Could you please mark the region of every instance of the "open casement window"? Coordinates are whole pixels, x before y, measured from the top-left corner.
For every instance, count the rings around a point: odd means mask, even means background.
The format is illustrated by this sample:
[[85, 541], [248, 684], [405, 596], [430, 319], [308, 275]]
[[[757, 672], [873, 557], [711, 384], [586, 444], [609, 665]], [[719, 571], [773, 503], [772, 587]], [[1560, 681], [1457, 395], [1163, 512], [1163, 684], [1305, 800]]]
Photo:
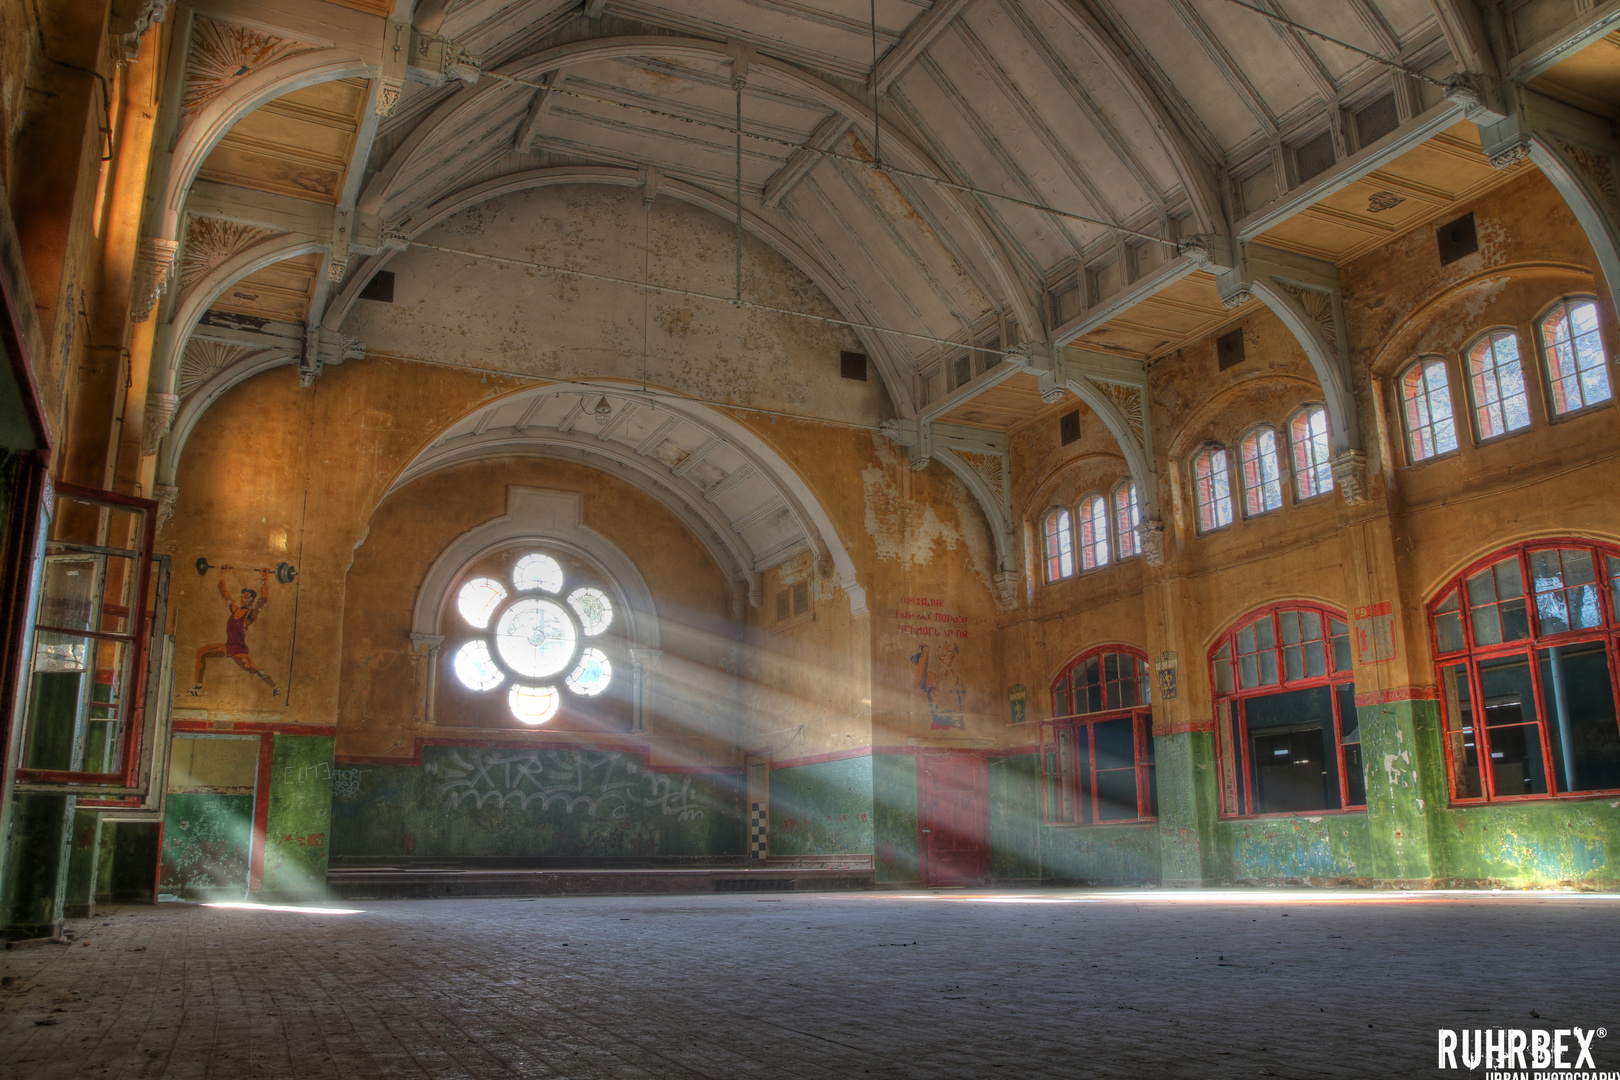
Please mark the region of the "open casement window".
[[1224, 447], [1208, 446], [1194, 458], [1193, 473], [1200, 532], [1208, 532], [1230, 525], [1233, 519], [1233, 511], [1227, 457]]
[[1144, 820], [1156, 817], [1156, 791], [1151, 723], [1150, 672], [1144, 655], [1117, 645], [1086, 652], [1066, 668], [1052, 683], [1053, 720], [1042, 723], [1045, 820], [1052, 824], [1095, 824]]
[[1067, 509], [1055, 508], [1046, 516], [1044, 530], [1046, 558], [1046, 581], [1050, 583], [1071, 577], [1075, 573], [1074, 562], [1073, 537], [1071, 517]]
[[1607, 359], [1601, 338], [1597, 305], [1590, 299], [1576, 298], [1562, 300], [1540, 321], [1539, 328], [1546, 373], [1551, 411], [1557, 416], [1611, 400], [1612, 395]]
[[[461, 573], [453, 589], [454, 609], [447, 613], [435, 723], [478, 727], [512, 727], [599, 731], [629, 731], [632, 725], [629, 649], [623, 635], [622, 593], [593, 566], [564, 549], [522, 544], [481, 558]], [[795, 610], [790, 588], [789, 611]]]
[[1331, 468], [1331, 446], [1326, 412], [1321, 406], [1304, 408], [1296, 413], [1289, 425], [1297, 499], [1304, 500], [1331, 492], [1334, 486]]
[[1324, 811], [1365, 807], [1365, 784], [1347, 622], [1341, 613], [1307, 604], [1279, 604], [1251, 614], [1221, 638], [1211, 653], [1221, 813], [1230, 816]]
[[154, 729], [148, 717], [160, 708], [154, 699], [162, 681], [153, 670], [151, 642], [163, 610], [168, 577], [154, 568], [155, 501], [61, 484], [47, 502], [38, 555], [30, 649], [26, 661], [18, 784], [111, 797], [141, 792], [148, 776]]
[[1108, 507], [1101, 494], [1092, 494], [1082, 500], [1079, 507], [1081, 542], [1082, 568], [1086, 570], [1098, 569], [1107, 565], [1110, 560], [1108, 525]]
[[1578, 540], [1533, 542], [1506, 549], [1473, 566], [1445, 587], [1430, 607], [1451, 797], [1457, 801], [1537, 798], [1620, 792], [1620, 725], [1616, 694], [1620, 549]]
[[1517, 335], [1510, 331], [1495, 331], [1482, 336], [1468, 351], [1469, 374], [1477, 438], [1482, 442], [1528, 427], [1530, 423], [1528, 398], [1520, 356]]
[[1282, 507], [1280, 464], [1275, 431], [1269, 427], [1260, 427], [1249, 432], [1240, 443], [1240, 460], [1245, 512], [1246, 517], [1254, 517]]
[[1118, 559], [1133, 558], [1141, 553], [1138, 529], [1141, 523], [1141, 515], [1136, 486], [1133, 481], [1126, 480], [1120, 482], [1114, 489], [1112, 497], [1117, 541]]
[[1458, 446], [1447, 371], [1444, 360], [1437, 357], [1424, 357], [1415, 361], [1404, 370], [1397, 381], [1401, 399], [1401, 410], [1410, 462], [1417, 462], [1454, 451]]

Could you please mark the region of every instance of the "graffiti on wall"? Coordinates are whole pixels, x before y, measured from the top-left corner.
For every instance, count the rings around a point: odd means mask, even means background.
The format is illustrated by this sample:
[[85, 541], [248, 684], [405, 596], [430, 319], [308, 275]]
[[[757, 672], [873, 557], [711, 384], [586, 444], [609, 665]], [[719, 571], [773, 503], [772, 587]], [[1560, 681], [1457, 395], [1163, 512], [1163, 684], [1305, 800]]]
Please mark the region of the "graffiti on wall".
[[638, 756], [580, 750], [533, 751], [454, 748], [442, 760], [425, 762], [424, 769], [436, 779], [447, 810], [452, 811], [469, 804], [475, 807], [515, 805], [524, 811], [537, 804], [542, 811], [557, 806], [570, 815], [582, 810], [590, 817], [625, 818], [633, 807], [655, 810], [683, 821], [702, 817], [705, 812], [689, 777], [678, 777], [645, 771]]

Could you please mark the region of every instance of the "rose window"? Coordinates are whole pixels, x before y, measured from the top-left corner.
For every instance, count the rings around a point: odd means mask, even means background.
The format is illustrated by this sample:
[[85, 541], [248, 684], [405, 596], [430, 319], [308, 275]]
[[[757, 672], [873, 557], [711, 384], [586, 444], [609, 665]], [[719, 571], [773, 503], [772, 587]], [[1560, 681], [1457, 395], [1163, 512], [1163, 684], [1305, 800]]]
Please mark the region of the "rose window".
[[607, 654], [591, 642], [609, 628], [615, 618], [612, 602], [604, 591], [591, 585], [569, 589], [565, 568], [548, 554], [530, 553], [518, 560], [506, 581], [479, 575], [465, 582], [457, 592], [456, 607], [464, 623], [480, 633], [455, 651], [451, 668], [466, 688], [481, 693], [505, 689], [508, 707], [515, 718], [524, 724], [541, 725], [556, 716], [565, 693], [592, 698], [608, 688], [614, 673]]

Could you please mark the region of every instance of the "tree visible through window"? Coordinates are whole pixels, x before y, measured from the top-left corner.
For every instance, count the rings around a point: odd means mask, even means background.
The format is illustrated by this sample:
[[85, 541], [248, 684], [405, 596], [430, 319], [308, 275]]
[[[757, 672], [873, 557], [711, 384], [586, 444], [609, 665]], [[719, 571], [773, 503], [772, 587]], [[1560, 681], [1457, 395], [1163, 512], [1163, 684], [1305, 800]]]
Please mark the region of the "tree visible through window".
[[1399, 380], [1401, 399], [1410, 461], [1416, 462], [1456, 450], [1458, 446], [1445, 361], [1435, 357], [1418, 359], [1406, 369]]
[[1516, 335], [1509, 330], [1485, 334], [1469, 351], [1470, 379], [1478, 438], [1482, 440], [1494, 438], [1526, 427], [1530, 424], [1528, 400]]
[[1240, 457], [1246, 516], [1252, 517], [1280, 508], [1282, 504], [1280, 465], [1277, 449], [1275, 431], [1268, 426], [1252, 430], [1240, 443]]
[[1318, 407], [1301, 410], [1290, 423], [1290, 430], [1297, 497], [1302, 500], [1331, 492], [1334, 486], [1331, 469], [1331, 446], [1325, 409]]
[[1555, 414], [1567, 413], [1608, 400], [1612, 395], [1607, 368], [1608, 364], [1600, 335], [1597, 305], [1589, 300], [1560, 302], [1541, 322], [1540, 327], [1546, 360], [1552, 409]]
[[1043, 767], [1047, 821], [1052, 823], [1089, 824], [1147, 819], [1157, 815], [1151, 730], [1150, 672], [1144, 655], [1120, 646], [1109, 646], [1082, 654], [1051, 683], [1053, 720], [1043, 724]]
[[1194, 460], [1194, 475], [1200, 532], [1206, 532], [1232, 524], [1233, 515], [1227, 459], [1224, 447], [1212, 446], [1204, 449]]
[[1070, 514], [1066, 509], [1056, 508], [1048, 514], [1045, 525], [1046, 575], [1048, 583], [1071, 577], [1074, 573], [1073, 535]]
[[1108, 508], [1100, 494], [1092, 494], [1083, 499], [1080, 506], [1082, 568], [1086, 570], [1096, 569], [1107, 565], [1110, 558], [1108, 534]]

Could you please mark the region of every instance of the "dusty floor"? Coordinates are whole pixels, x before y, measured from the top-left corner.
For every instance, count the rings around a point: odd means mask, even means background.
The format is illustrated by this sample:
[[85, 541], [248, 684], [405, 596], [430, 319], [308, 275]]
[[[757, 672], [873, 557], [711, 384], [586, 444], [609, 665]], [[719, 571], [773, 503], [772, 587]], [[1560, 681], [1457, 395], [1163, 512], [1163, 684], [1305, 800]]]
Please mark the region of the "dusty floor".
[[[70, 924], [75, 942], [0, 952], [0, 1077], [67, 1077], [571, 1077], [575, 1078], [1215, 1076], [1345, 1077], [1484, 1076], [1480, 1071], [1435, 1072], [1438, 1027], [1614, 1027], [1620, 1019], [1620, 898], [1533, 895], [1400, 897], [1263, 892], [1207, 894], [1051, 892], [355, 902], [353, 914], [195, 907], [126, 908]], [[1620, 1031], [1593, 1044], [1599, 1070], [1620, 1070]]]

